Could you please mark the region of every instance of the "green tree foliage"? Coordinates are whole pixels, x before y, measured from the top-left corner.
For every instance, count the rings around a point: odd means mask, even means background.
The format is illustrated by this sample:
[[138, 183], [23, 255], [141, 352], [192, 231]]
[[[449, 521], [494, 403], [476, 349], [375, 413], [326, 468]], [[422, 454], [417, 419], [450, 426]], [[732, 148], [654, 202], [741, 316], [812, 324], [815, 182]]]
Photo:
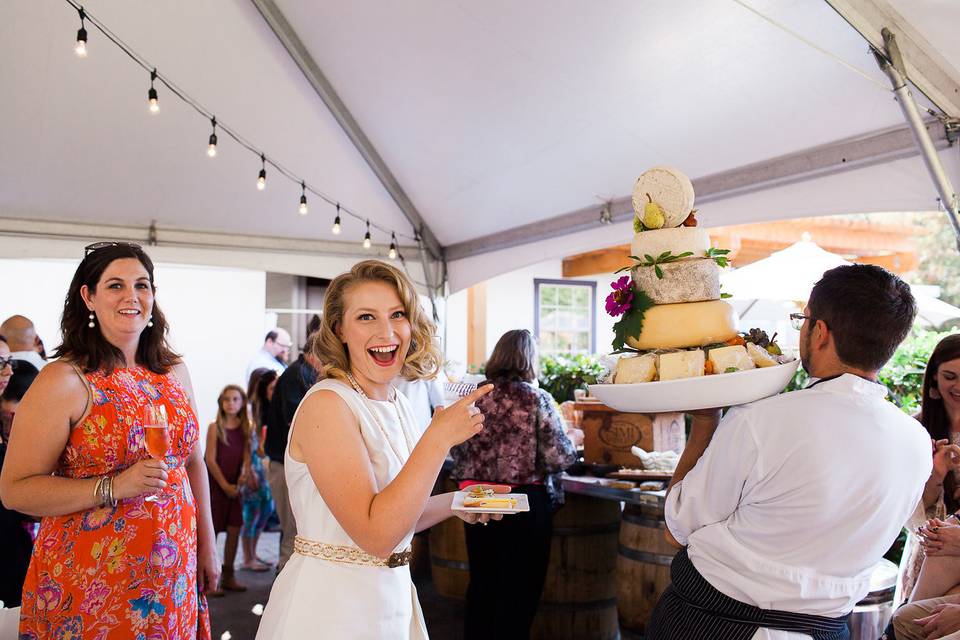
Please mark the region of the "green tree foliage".
[[549, 392], [558, 403], [574, 399], [573, 395], [574, 389], [586, 389], [588, 384], [595, 384], [606, 371], [601, 365], [597, 356], [579, 354], [574, 355], [543, 356], [540, 360], [540, 372], [539, 381], [540, 387]]
[[960, 256], [952, 227], [946, 214], [941, 212], [916, 214], [916, 223], [929, 232], [917, 238], [918, 254], [920, 258], [916, 276], [912, 281], [925, 284], [937, 285], [941, 287], [941, 299], [955, 306], [960, 306]]

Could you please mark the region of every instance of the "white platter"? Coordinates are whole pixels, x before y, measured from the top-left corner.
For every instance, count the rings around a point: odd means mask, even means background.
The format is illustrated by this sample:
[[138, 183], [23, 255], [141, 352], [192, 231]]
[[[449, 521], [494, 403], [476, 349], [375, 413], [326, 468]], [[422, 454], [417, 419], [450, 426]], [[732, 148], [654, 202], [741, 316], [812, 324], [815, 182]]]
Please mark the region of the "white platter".
[[737, 405], [751, 402], [777, 394], [789, 384], [799, 364], [799, 358], [785, 364], [752, 370], [673, 380], [631, 384], [593, 384], [589, 386], [590, 393], [608, 406], [621, 412], [655, 413], [676, 412]]
[[497, 494], [493, 497], [500, 498], [513, 498], [517, 500], [516, 507], [512, 509], [496, 508], [470, 508], [464, 506], [464, 499], [468, 496], [468, 492], [460, 491], [455, 492], [451, 508], [451, 510], [464, 512], [475, 513], [508, 514], [526, 512], [530, 511], [528, 496], [525, 494], [516, 494], [512, 493], [504, 494]]

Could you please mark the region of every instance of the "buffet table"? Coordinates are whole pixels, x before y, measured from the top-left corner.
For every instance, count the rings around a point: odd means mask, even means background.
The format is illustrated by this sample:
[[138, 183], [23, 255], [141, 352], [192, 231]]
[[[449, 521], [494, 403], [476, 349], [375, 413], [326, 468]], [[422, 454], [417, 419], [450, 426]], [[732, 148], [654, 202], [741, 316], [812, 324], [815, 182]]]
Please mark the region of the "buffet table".
[[[604, 640], [629, 637], [630, 632], [641, 633], [659, 596], [669, 583], [669, 567], [674, 551], [663, 539], [663, 503], [665, 491], [644, 491], [606, 486], [607, 480], [589, 476], [574, 476], [563, 474], [561, 481], [566, 494], [566, 503], [555, 515], [550, 561], [539, 608], [530, 638], [558, 640], [588, 637]], [[462, 522], [452, 518], [430, 530], [429, 551], [434, 588], [440, 595], [462, 599], [465, 595], [469, 572]]]

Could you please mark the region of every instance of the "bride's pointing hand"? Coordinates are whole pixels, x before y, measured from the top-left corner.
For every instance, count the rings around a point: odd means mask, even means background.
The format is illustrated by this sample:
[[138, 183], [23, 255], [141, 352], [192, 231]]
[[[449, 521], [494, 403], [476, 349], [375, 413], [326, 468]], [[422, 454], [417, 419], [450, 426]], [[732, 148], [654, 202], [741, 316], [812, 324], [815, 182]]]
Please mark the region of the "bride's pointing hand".
[[484, 416], [474, 404], [476, 400], [493, 390], [494, 386], [490, 383], [475, 390], [455, 403], [442, 409], [438, 408], [428, 428], [428, 432], [438, 437], [448, 448], [461, 443], [477, 434], [482, 430]]

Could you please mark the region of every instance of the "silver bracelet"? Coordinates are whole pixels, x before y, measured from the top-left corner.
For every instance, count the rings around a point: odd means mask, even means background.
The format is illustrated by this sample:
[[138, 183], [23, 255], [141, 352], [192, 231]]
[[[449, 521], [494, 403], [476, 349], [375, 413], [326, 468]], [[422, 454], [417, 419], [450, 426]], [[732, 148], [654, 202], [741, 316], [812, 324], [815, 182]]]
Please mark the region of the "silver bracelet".
[[95, 507], [103, 507], [102, 487], [105, 480], [106, 476], [102, 476], [98, 478], [93, 491], [93, 495], [95, 503]]

